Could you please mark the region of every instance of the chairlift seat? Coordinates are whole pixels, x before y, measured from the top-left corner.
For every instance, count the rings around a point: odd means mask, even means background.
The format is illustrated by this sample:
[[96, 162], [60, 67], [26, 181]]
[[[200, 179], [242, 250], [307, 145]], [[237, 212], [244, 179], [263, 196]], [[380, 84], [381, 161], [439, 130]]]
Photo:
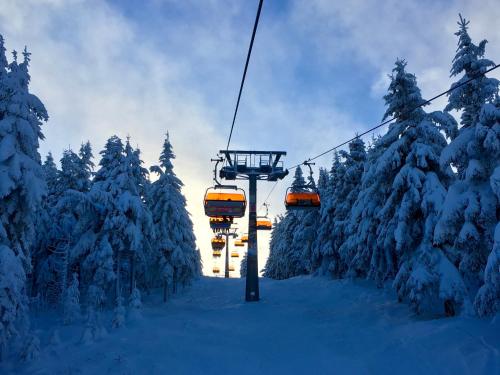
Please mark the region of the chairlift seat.
[[260, 219], [258, 218], [257, 217], [256, 228], [258, 230], [271, 230], [272, 228], [272, 224], [270, 220], [265, 218]]
[[237, 189], [236, 192], [226, 193], [228, 192], [211, 192], [207, 191], [205, 195], [204, 204], [205, 214], [210, 217], [220, 217], [237, 218], [245, 216], [246, 206], [246, 198], [243, 189]]
[[313, 190], [307, 191], [302, 190], [297, 192], [291, 191], [287, 191], [285, 201], [285, 205], [287, 209], [304, 209], [311, 208], [316, 209], [320, 207], [320, 197], [318, 192]]

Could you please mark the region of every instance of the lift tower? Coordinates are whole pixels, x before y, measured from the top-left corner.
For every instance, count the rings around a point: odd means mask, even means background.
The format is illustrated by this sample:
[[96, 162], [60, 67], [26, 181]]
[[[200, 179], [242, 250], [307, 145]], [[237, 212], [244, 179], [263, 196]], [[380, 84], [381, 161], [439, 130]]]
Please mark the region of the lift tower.
[[222, 230], [221, 231], [219, 235], [221, 236], [225, 236], [226, 243], [225, 244], [225, 271], [224, 276], [225, 278], [229, 278], [229, 237], [232, 237], [233, 239], [238, 237], [237, 232], [237, 228], [231, 228]]
[[256, 212], [257, 186], [257, 180], [270, 181], [276, 181], [283, 178], [288, 174], [288, 170], [284, 169], [281, 157], [287, 154], [283, 151], [250, 151], [228, 150], [220, 150], [220, 154], [225, 158], [224, 165], [220, 170], [219, 174], [220, 178], [228, 180], [249, 180], [249, 205], [248, 238], [247, 263], [246, 288], [245, 298], [247, 302], [258, 301], [259, 297], [258, 263], [257, 256], [258, 253], [257, 244]]

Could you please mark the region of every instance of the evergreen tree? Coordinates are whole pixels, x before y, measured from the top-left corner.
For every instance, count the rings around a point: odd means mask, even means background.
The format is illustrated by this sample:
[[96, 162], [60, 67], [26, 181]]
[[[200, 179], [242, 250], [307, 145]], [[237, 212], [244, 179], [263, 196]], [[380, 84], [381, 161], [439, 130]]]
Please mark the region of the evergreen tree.
[[51, 152], [49, 152], [44, 163], [42, 167], [44, 176], [47, 186], [47, 198], [55, 194], [57, 187], [58, 171]]
[[330, 273], [335, 277], [340, 277], [344, 275], [346, 271], [346, 263], [342, 258], [340, 251], [341, 246], [347, 240], [347, 229], [349, 221], [349, 216], [353, 206], [359, 194], [362, 176], [366, 159], [366, 154], [364, 142], [360, 138], [356, 138], [355, 140], [349, 143], [349, 152], [341, 151], [340, 154], [344, 159], [343, 166], [339, 168], [335, 192], [335, 207], [333, 225], [332, 231], [330, 235], [332, 238], [333, 252], [335, 261], [330, 267]]
[[311, 271], [323, 274], [325, 273], [320, 268], [323, 259], [322, 250], [324, 242], [326, 242], [328, 238], [325, 234], [328, 227], [327, 221], [329, 217], [327, 214], [329, 205], [331, 199], [330, 194], [330, 185], [331, 183], [329, 174], [327, 170], [323, 168], [320, 168], [318, 182], [318, 190], [321, 200], [321, 207], [319, 212], [318, 225], [316, 231], [316, 239], [312, 245], [310, 258], [311, 266]]
[[294, 192], [300, 192], [306, 184], [301, 167], [299, 165], [295, 170], [294, 177], [294, 181], [293, 179], [291, 191]]
[[372, 255], [373, 247], [376, 241], [379, 224], [379, 219], [377, 214], [382, 208], [383, 203], [391, 187], [387, 180], [377, 172], [377, 162], [390, 143], [389, 137], [374, 139], [372, 144], [368, 149], [364, 171], [361, 178], [361, 183], [360, 190], [353, 205], [345, 226], [345, 240], [340, 247], [339, 252], [342, 260], [347, 268], [346, 276], [351, 277], [366, 277], [370, 269], [370, 263]]
[[264, 270], [264, 276], [273, 279], [283, 279], [287, 278], [289, 274], [288, 259], [286, 255], [286, 244], [291, 242], [289, 234], [291, 233], [287, 231], [287, 225], [290, 221], [285, 219], [288, 217], [288, 212], [285, 217], [281, 216], [275, 219], [271, 235], [270, 246], [270, 252]]
[[[366, 155], [363, 141], [358, 138], [349, 144], [349, 152], [342, 151], [334, 156], [334, 161], [331, 172], [331, 188], [327, 191], [326, 206], [323, 212], [320, 227], [325, 238], [317, 240], [319, 244], [323, 243], [327, 245], [323, 247], [323, 263], [322, 267], [323, 271], [336, 278], [341, 277], [345, 274], [346, 268], [346, 263], [341, 256], [340, 249], [346, 238], [349, 214], [354, 203], [358, 196], [361, 177], [363, 172]], [[343, 163], [340, 159], [340, 156], [344, 159]]]
[[84, 192], [90, 191], [91, 185], [91, 181], [93, 174], [93, 169], [95, 166], [93, 162], [93, 156], [91, 144], [87, 141], [88, 142], [82, 144], [79, 153], [79, 158], [80, 168], [78, 168], [78, 172], [77, 176], [78, 182], [78, 190]]
[[81, 212], [82, 208], [83, 194], [87, 192], [90, 185], [90, 179], [89, 169], [92, 164], [90, 144], [86, 143], [84, 157], [88, 160], [84, 161], [77, 154], [70, 150], [65, 150], [61, 159], [61, 170], [57, 172], [57, 179], [54, 184], [54, 192], [49, 197], [40, 216], [40, 225], [34, 262], [36, 269], [35, 283], [37, 290], [43, 294], [48, 303], [60, 303], [64, 296], [66, 277], [68, 269], [76, 266], [71, 251], [79, 236], [79, 222], [86, 212]]
[[0, 291], [0, 358], [4, 356], [8, 347], [12, 344], [15, 338], [23, 334], [27, 327], [26, 273], [31, 272], [30, 251], [34, 237], [34, 227], [37, 211], [41, 205], [43, 196], [46, 192], [46, 185], [44, 181], [39, 152], [39, 140], [44, 138], [41, 129], [42, 122], [47, 121], [48, 117], [45, 107], [39, 99], [29, 92], [30, 76], [28, 72], [30, 55], [25, 48], [23, 55], [23, 62], [17, 63], [17, 53], [14, 52], [14, 60], [7, 66], [3, 39], [0, 35], [0, 270], [0, 283], [2, 287]]
[[500, 219], [499, 215], [500, 189], [500, 157], [500, 98], [497, 98], [495, 105], [491, 104], [486, 104], [483, 108], [481, 115], [479, 128], [487, 134], [484, 139], [483, 145], [487, 147], [488, 153], [493, 159], [497, 165], [490, 178], [490, 186], [497, 199], [497, 205], [496, 228], [494, 234], [494, 242], [493, 247], [488, 257], [486, 266], [484, 270], [484, 283], [479, 290], [475, 299], [475, 307], [480, 316], [497, 314], [500, 310]]
[[240, 264], [240, 277], [243, 278], [247, 276], [247, 255], [246, 251], [243, 255], [242, 260]]
[[114, 315], [112, 323], [112, 327], [114, 328], [118, 328], [122, 327], [125, 323], [125, 308], [123, 305], [123, 298], [120, 293], [120, 295], [116, 298], [116, 306], [114, 311]]
[[121, 267], [123, 259], [130, 258], [130, 278], [137, 274], [137, 282], [143, 285], [147, 284], [147, 273], [152, 239], [154, 235], [151, 214], [140, 195], [140, 187], [137, 182], [138, 173], [134, 168], [135, 164], [130, 159], [130, 151], [128, 156], [119, 137], [113, 136], [107, 142], [105, 148], [101, 153], [100, 169], [96, 173], [89, 195], [85, 229], [74, 250], [74, 257], [82, 259], [82, 271], [83, 277], [89, 287], [89, 298], [95, 302], [104, 303], [111, 290], [111, 281], [117, 282], [116, 297], [120, 297], [121, 289]]
[[170, 275], [170, 268], [174, 270], [175, 282], [188, 283], [201, 272], [200, 254], [196, 246], [192, 222], [189, 214], [186, 209], [186, 201], [181, 191], [183, 185], [179, 178], [174, 174], [172, 161], [175, 157], [173, 152], [168, 133], [163, 145], [163, 150], [160, 156], [160, 165], [151, 167], [151, 171], [159, 175], [158, 180], [153, 183], [150, 190], [150, 198], [153, 203], [152, 208], [153, 220], [157, 235], [156, 239], [157, 251], [161, 259], [159, 263], [162, 268], [156, 272], [164, 279]]
[[[296, 254], [297, 259], [295, 272], [294, 270], [292, 275], [308, 274], [313, 271], [312, 257], [314, 252], [313, 247], [316, 237], [316, 231], [320, 216], [319, 215], [319, 210], [315, 209], [311, 209], [295, 213], [297, 222], [290, 246], [289, 253], [292, 254]], [[311, 172], [308, 177], [308, 184], [312, 189], [316, 189], [316, 185]], [[300, 187], [300, 177], [296, 175], [296, 179], [294, 180], [295, 186]], [[302, 174], [301, 170], [295, 174]]]
[[[462, 127], [467, 128], [474, 126], [478, 122], [481, 110], [484, 103], [492, 101], [498, 92], [499, 80], [481, 75], [488, 69], [495, 66], [494, 62], [484, 58], [487, 40], [483, 40], [476, 46], [472, 41], [467, 31], [469, 22], [459, 14], [459, 30], [454, 34], [458, 36], [458, 43], [457, 52], [453, 60], [451, 71], [451, 76], [454, 77], [464, 74], [459, 80], [451, 85], [452, 91], [449, 95], [449, 101], [445, 109], [447, 111], [455, 110], [462, 111], [461, 116], [461, 123]], [[467, 154], [450, 154], [450, 149], [446, 153], [450, 159], [449, 161], [454, 163], [460, 172], [464, 172], [469, 160]], [[457, 89], [453, 89], [472, 78], [476, 78]]]
[[467, 30], [469, 22], [460, 16], [459, 31], [455, 34], [459, 37], [457, 53], [453, 61], [451, 76], [463, 75], [452, 87], [459, 85], [471, 78], [475, 79], [449, 94], [449, 100], [446, 110], [461, 110], [461, 127], [456, 138], [443, 150], [440, 159], [442, 167], [453, 166], [457, 172], [457, 180], [448, 190], [444, 206], [439, 218], [434, 235], [435, 243], [445, 248], [447, 256], [459, 269], [471, 296], [475, 295], [483, 283], [483, 273], [494, 242], [494, 228], [498, 220], [498, 200], [491, 188], [489, 179], [499, 162], [498, 146], [499, 140], [498, 122], [490, 115], [493, 111], [486, 109], [487, 114], [480, 118], [482, 109], [487, 102], [491, 102], [498, 93], [499, 81], [482, 75], [488, 67], [495, 66], [493, 62], [484, 58], [486, 41], [484, 40], [477, 46], [473, 44]]
[[128, 315], [130, 320], [133, 321], [139, 320], [142, 318], [142, 314], [141, 309], [142, 311], [141, 293], [137, 287], [135, 287], [132, 292], [129, 299], [129, 311]]
[[58, 174], [58, 193], [61, 194], [67, 190], [71, 189], [74, 190], [80, 190], [79, 188], [81, 184], [78, 179], [79, 175], [80, 163], [81, 162], [78, 155], [74, 152], [69, 149], [64, 151], [61, 160], [61, 169]]
[[[304, 220], [304, 217], [312, 213], [296, 212], [287, 211], [285, 215], [279, 221], [275, 223], [271, 236], [270, 247], [270, 253], [265, 266], [264, 276], [275, 279], [284, 279], [296, 276], [310, 272], [310, 249], [314, 236], [312, 230], [312, 216]], [[301, 191], [306, 184], [304, 179], [302, 170], [299, 165], [295, 172], [291, 190], [295, 192]], [[302, 228], [300, 227], [301, 222], [308, 223]]]
[[383, 280], [399, 267], [394, 284], [400, 299], [408, 298], [413, 308], [417, 311], [430, 310], [442, 305], [448, 314], [453, 314], [453, 304], [463, 304], [465, 296], [465, 289], [456, 269], [439, 248], [433, 246], [433, 231], [446, 194], [446, 188], [450, 179], [449, 170], [441, 170], [439, 163], [439, 156], [447, 143], [441, 132], [453, 136], [456, 132], [456, 123], [451, 116], [441, 112], [427, 113], [421, 108], [412, 110], [424, 101], [417, 86], [415, 77], [405, 71], [405, 62], [397, 61], [389, 88], [389, 92], [384, 98], [388, 107], [384, 118], [395, 116], [396, 120], [387, 134], [393, 141], [377, 161], [377, 173], [381, 174], [391, 183], [392, 187], [378, 215], [380, 222], [370, 270], [373, 277], [378, 280]]
[[[52, 229], [52, 223], [55, 218], [51, 216], [53, 207], [57, 202], [58, 196], [58, 178], [59, 172], [54, 161], [52, 154], [49, 152], [43, 165], [42, 164], [43, 173], [47, 187], [47, 193], [42, 202], [42, 206], [37, 215], [36, 220], [36, 225], [35, 238], [32, 249], [32, 260], [33, 274], [30, 295], [38, 295], [40, 298], [40, 303], [44, 302], [46, 288], [38, 288], [38, 283], [43, 277], [48, 276], [44, 282], [45, 286], [48, 280], [52, 279], [51, 273], [41, 274], [41, 269], [47, 266], [45, 263], [47, 256], [47, 248], [49, 241], [48, 234]], [[40, 291], [44, 292], [42, 295]]]
[[321, 275], [331, 275], [332, 269], [335, 274], [334, 267], [330, 268], [332, 264], [333, 251], [334, 247], [332, 235], [335, 215], [335, 211], [337, 203], [337, 196], [336, 192], [338, 188], [340, 177], [343, 173], [343, 167], [338, 152], [334, 153], [333, 161], [325, 187], [320, 192], [321, 202], [321, 206], [319, 214], [319, 225], [317, 229], [317, 234], [313, 249], [313, 258], [312, 262], [317, 273]]
[[400, 299], [408, 299], [415, 311], [422, 311], [444, 305], [450, 314], [454, 305], [465, 303], [465, 289], [456, 269], [439, 248], [433, 245], [433, 232], [451, 176], [450, 169], [440, 169], [439, 156], [447, 143], [443, 133], [450, 137], [456, 135], [456, 123], [450, 115], [440, 112], [426, 113], [422, 108], [414, 109], [424, 102], [417, 87], [415, 77], [405, 71], [406, 62], [398, 60], [392, 74], [388, 93], [384, 98], [388, 108], [383, 118], [394, 117], [396, 121], [391, 124], [387, 134], [374, 142], [367, 155], [367, 163], [361, 181], [361, 189], [351, 211], [349, 222], [346, 226], [347, 238], [340, 248], [341, 257], [348, 266], [348, 276], [367, 276], [381, 283], [396, 276], [394, 284]]

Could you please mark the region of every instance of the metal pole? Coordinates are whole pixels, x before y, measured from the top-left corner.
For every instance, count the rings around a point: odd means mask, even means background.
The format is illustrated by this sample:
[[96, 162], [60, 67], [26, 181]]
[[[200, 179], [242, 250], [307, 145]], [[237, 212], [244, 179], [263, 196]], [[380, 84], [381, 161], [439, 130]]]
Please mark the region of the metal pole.
[[258, 261], [257, 256], [258, 253], [257, 244], [256, 215], [256, 201], [257, 179], [257, 175], [253, 174], [249, 174], [249, 215], [248, 238], [247, 263], [246, 288], [246, 296], [245, 298], [247, 302], [259, 301]]
[[229, 278], [229, 235], [227, 232], [225, 235], [226, 239], [225, 258], [225, 278]]

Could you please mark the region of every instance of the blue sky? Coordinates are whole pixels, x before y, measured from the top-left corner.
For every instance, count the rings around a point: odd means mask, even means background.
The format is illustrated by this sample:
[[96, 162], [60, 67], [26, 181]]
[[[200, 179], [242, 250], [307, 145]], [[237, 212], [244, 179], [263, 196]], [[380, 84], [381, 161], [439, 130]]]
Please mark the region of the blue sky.
[[[147, 1], [91, 0], [0, 0], [0, 32], [5, 36], [7, 49], [22, 49], [26, 44], [32, 53], [32, 91], [45, 102], [51, 118], [44, 128], [46, 139], [41, 146], [42, 156], [51, 150], [58, 159], [66, 147], [78, 148], [81, 142], [90, 139], [96, 156], [110, 135], [129, 136], [141, 149], [147, 167], [157, 161], [165, 131], [169, 130], [177, 156], [176, 171], [186, 185], [184, 189], [206, 266], [212, 267], [208, 249], [210, 231], [202, 212], [201, 197], [211, 178], [210, 158], [225, 144], [231, 121], [258, 0], [151, 0]], [[495, 0], [406, 1], [344, 0], [265, 0], [233, 139], [232, 147], [286, 150], [288, 163], [294, 164], [322, 151], [378, 123], [385, 111], [382, 99], [387, 86], [387, 78], [397, 57], [407, 58], [409, 70], [415, 73], [425, 98], [448, 88], [452, 81], [448, 73], [456, 45], [455, 31], [459, 11], [471, 20], [470, 33], [474, 40], [488, 39], [487, 57], [500, 62], [500, 8]], [[284, 183], [279, 185], [272, 197], [271, 214], [283, 212]], [[267, 253], [268, 234], [264, 234], [259, 241], [263, 261]], [[260, 184], [259, 197], [264, 198], [271, 186]], [[329, 167], [331, 155], [318, 160], [318, 165]], [[445, 101], [439, 101], [432, 108], [441, 109]]]

